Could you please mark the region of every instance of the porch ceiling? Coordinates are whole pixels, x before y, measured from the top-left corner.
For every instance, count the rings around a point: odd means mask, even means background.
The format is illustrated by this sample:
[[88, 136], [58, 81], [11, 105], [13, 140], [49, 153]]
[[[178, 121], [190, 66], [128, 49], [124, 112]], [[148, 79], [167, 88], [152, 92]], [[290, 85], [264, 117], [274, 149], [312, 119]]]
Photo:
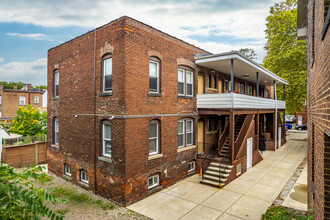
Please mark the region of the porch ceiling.
[[202, 66], [230, 75], [231, 71], [231, 65], [230, 60], [233, 59], [234, 61], [234, 76], [251, 82], [257, 83], [256, 74], [259, 71], [259, 84], [265, 86], [272, 86], [274, 80], [277, 81], [277, 85], [287, 85], [289, 82], [281, 78], [267, 69], [262, 66], [254, 61], [251, 60], [243, 55], [237, 51], [229, 52], [211, 55], [201, 56], [199, 55], [195, 56], [195, 64]]

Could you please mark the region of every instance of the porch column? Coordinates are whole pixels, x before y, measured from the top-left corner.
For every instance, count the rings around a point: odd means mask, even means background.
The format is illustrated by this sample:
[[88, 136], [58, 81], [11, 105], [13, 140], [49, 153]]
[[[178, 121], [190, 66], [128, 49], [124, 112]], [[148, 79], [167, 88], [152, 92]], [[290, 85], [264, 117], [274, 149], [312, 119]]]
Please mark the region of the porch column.
[[234, 92], [234, 61], [235, 60], [231, 59], [231, 91], [229, 92]]
[[257, 83], [256, 92], [256, 96], [259, 97], [259, 74], [257, 71], [256, 74]]
[[[283, 111], [283, 124], [282, 128], [284, 132], [284, 138], [286, 136], [285, 125], [285, 108]], [[285, 85], [283, 85], [283, 101], [285, 101]]]
[[276, 92], [276, 81], [274, 79], [274, 101], [276, 98], [276, 94], [275, 96]]
[[257, 143], [257, 150], [259, 150], [259, 112], [258, 110], [256, 122], [257, 130], [257, 141], [256, 139]]
[[234, 155], [235, 149], [234, 151], [235, 144], [234, 135], [235, 117], [233, 111], [230, 114], [230, 126], [229, 130], [230, 140], [230, 144], [229, 159], [231, 163], [234, 161]]

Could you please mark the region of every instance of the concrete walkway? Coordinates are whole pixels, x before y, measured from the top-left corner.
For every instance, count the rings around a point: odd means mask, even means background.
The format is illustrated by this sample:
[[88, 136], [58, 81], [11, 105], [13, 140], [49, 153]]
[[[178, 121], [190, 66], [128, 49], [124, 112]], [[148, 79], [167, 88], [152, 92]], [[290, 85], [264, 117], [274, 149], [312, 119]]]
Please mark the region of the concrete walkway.
[[295, 170], [306, 155], [306, 134], [300, 133], [292, 133], [287, 137], [288, 142], [277, 151], [268, 153], [264, 155], [264, 160], [222, 189], [218, 189], [210, 186], [199, 184], [201, 177], [197, 175], [192, 176], [176, 184], [130, 206], [128, 208], [142, 214], [154, 219], [185, 219], [189, 220], [198, 219], [260, 219], [262, 215], [272, 203], [278, 195]]

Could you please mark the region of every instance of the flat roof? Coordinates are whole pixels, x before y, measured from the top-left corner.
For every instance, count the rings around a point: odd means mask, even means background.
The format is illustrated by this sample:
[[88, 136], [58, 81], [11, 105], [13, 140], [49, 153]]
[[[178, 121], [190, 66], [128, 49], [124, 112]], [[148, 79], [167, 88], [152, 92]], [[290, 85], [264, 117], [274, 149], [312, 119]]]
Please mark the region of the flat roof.
[[221, 53], [209, 55], [195, 55], [195, 62], [197, 65], [206, 67], [226, 74], [231, 74], [231, 60], [235, 61], [234, 62], [234, 77], [242, 79], [252, 82], [257, 83], [257, 71], [259, 74], [259, 85], [270, 86], [274, 85], [274, 79], [277, 83], [277, 85], [287, 85], [290, 83], [272, 72], [256, 62], [248, 58], [241, 53], [237, 51], [231, 51], [229, 52]]

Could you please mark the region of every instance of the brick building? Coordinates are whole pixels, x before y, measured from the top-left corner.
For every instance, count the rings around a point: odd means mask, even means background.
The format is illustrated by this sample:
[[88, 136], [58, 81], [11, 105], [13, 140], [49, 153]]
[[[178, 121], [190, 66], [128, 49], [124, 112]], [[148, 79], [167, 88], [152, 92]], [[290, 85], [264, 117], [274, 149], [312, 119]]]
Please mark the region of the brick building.
[[330, 34], [328, 28], [329, 26], [330, 12], [329, 8], [330, 4], [330, 0], [298, 0], [298, 38], [303, 39], [307, 37], [307, 57], [308, 79], [308, 98], [307, 102], [308, 122], [308, 208], [314, 208], [315, 219], [330, 219], [330, 116], [329, 112], [330, 106]]
[[16, 116], [16, 112], [20, 106], [32, 105], [33, 107], [38, 108], [42, 107], [43, 103], [42, 102], [42, 96], [45, 92], [42, 90], [31, 88], [31, 84], [26, 84], [21, 90], [17, 90], [17, 86], [15, 84], [14, 89], [4, 89], [4, 85], [0, 85], [0, 118], [7, 119], [8, 119], [12, 118]]
[[55, 174], [124, 205], [129, 205], [190, 175], [202, 171], [204, 177], [203, 183], [222, 187], [262, 159], [258, 150], [260, 134], [266, 139], [266, 148], [274, 150], [286, 141], [282, 121], [284, 117], [285, 101], [275, 100], [274, 86], [286, 85], [288, 83], [255, 62], [236, 52], [213, 54], [178, 39], [131, 18], [125, 16], [49, 50], [48, 55], [48, 161], [49, 171]]

